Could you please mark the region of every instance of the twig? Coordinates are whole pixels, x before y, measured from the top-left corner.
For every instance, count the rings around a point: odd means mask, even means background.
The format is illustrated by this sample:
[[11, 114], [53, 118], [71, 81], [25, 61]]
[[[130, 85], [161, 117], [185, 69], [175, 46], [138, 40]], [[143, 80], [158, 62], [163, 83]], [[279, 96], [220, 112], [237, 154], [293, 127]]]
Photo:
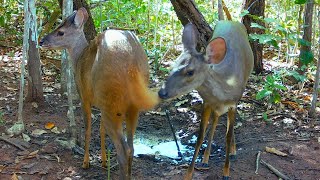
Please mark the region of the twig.
[[275, 174], [279, 177], [285, 180], [289, 180], [292, 179], [282, 173], [274, 167], [271, 165], [267, 163], [261, 159], [260, 162], [260, 163], [264, 165]]
[[259, 165], [261, 153], [261, 151], [258, 151], [258, 153], [256, 159], [256, 165], [255, 174], [258, 174]]
[[167, 120], [170, 126], [171, 130], [173, 134], [174, 139], [178, 150], [178, 157], [182, 157], [182, 154], [180, 150], [179, 146], [177, 142], [177, 140], [174, 129], [173, 124], [172, 126], [169, 114], [169, 111], [167, 110], [165, 111], [167, 118]]
[[12, 145], [13, 145], [23, 151], [26, 151], [26, 149], [20, 145], [16, 143], [11, 141], [10, 138], [4, 137], [5, 136], [0, 136], [0, 140], [4, 141]]

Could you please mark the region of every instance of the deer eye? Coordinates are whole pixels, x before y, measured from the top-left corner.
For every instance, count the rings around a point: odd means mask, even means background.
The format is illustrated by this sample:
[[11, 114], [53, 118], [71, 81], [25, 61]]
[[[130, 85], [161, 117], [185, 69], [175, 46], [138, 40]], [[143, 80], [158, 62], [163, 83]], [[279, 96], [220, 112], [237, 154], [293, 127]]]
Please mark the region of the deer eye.
[[64, 34], [64, 32], [60, 31], [58, 31], [57, 34], [59, 36], [63, 36]]
[[186, 74], [189, 76], [193, 76], [194, 72], [192, 69], [190, 72], [189, 70]]

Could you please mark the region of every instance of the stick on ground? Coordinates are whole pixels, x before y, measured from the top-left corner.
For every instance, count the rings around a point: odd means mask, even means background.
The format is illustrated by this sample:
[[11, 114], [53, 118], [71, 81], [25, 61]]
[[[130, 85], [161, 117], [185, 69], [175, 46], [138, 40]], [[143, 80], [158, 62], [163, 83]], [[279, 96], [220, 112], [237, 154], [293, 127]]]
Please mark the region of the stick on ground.
[[274, 167], [271, 165], [267, 163], [261, 159], [260, 162], [261, 164], [265, 165], [269, 169], [275, 174], [279, 177], [285, 180], [289, 180], [292, 179], [282, 173]]

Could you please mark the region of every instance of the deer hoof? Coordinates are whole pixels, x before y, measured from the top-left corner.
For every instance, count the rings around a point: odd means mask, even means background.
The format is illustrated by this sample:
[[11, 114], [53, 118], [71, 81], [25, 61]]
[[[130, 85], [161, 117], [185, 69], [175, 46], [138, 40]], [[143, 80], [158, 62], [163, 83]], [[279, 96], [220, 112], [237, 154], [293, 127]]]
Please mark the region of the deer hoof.
[[231, 154], [230, 156], [229, 154], [229, 157], [230, 161], [235, 161], [236, 159], [236, 155]]
[[106, 168], [107, 166], [106, 161], [102, 161], [101, 166]]
[[230, 180], [230, 177], [228, 176], [223, 176], [223, 180]]
[[83, 162], [82, 168], [84, 169], [88, 169], [89, 167], [89, 162]]

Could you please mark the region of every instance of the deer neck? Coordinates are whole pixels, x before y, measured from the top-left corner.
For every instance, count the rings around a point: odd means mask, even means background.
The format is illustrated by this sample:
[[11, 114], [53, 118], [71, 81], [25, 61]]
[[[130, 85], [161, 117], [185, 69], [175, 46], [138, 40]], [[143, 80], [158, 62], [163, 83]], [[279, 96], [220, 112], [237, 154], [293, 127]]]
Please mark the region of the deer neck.
[[84, 33], [82, 33], [74, 43], [72, 46], [73, 47], [68, 48], [67, 50], [71, 59], [73, 62], [74, 68], [77, 63], [79, 59], [82, 55], [84, 50], [85, 50], [86, 46], [87, 48], [89, 44], [85, 37]]

